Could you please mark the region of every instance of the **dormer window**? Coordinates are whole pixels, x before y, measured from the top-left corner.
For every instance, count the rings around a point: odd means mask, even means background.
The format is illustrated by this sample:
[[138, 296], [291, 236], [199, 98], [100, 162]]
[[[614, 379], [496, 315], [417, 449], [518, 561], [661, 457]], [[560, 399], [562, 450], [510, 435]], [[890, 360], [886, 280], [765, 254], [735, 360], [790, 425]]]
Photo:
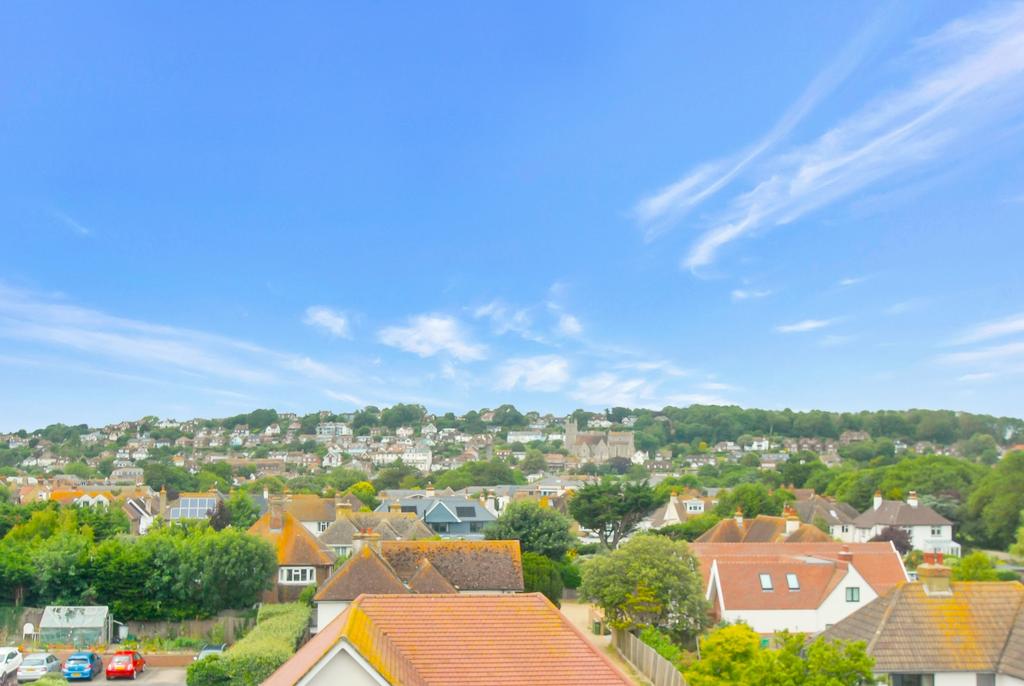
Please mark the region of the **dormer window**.
[[759, 578], [762, 591], [773, 591], [773, 585], [772, 580], [770, 574], [766, 573], [760, 573]]
[[790, 591], [799, 591], [800, 589], [799, 581], [795, 573], [787, 573], [786, 575], [787, 585]]

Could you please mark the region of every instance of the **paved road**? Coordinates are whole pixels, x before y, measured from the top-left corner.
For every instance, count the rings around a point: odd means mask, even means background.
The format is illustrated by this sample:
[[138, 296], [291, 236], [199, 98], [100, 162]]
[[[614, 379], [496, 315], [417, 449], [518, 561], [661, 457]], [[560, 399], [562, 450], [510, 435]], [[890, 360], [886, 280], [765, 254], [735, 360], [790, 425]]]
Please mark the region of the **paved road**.
[[[186, 668], [156, 667], [148, 667], [146, 670], [134, 683], [141, 683], [150, 684], [154, 686], [185, 686], [186, 680]], [[126, 683], [131, 683], [131, 682], [125, 679]], [[117, 682], [107, 682], [110, 683], [119, 683]]]

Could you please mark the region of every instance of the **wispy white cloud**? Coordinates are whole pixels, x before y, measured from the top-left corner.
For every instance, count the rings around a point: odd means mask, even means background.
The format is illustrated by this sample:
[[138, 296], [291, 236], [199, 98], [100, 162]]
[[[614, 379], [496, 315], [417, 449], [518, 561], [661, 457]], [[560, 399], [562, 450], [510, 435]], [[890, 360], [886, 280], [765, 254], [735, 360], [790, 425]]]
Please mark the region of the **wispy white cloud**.
[[821, 329], [829, 326], [834, 323], [834, 319], [807, 319], [795, 323], [780, 325], [776, 327], [776, 331], [780, 333], [798, 333], [811, 331]]
[[653, 360], [643, 359], [641, 360], [630, 360], [617, 362], [614, 367], [619, 370], [627, 370], [646, 373], [649, 372], [656, 372], [660, 375], [672, 377], [682, 377], [690, 375], [691, 371], [683, 368], [667, 360]]
[[731, 157], [704, 163], [677, 181], [638, 202], [632, 212], [644, 230], [645, 239], [649, 241], [661, 235], [692, 210], [730, 184], [753, 162], [788, 136], [819, 102], [840, 85], [859, 64], [868, 50], [879, 28], [879, 21], [872, 20], [848, 43], [832, 62], [815, 77], [806, 89], [766, 135], [747, 149]]
[[767, 290], [745, 289], [735, 289], [731, 291], [731, 299], [736, 302], [754, 299], [761, 299], [769, 296], [773, 294], [773, 291]]
[[1015, 342], [972, 350], [944, 354], [937, 357], [939, 362], [950, 364], [972, 364], [990, 362], [997, 362], [1008, 359], [1024, 356], [1024, 342]]
[[359, 397], [349, 393], [334, 391], [329, 389], [324, 391], [324, 394], [328, 397], [334, 400], [345, 403], [353, 408], [359, 408], [364, 406], [367, 404]]
[[963, 374], [956, 379], [961, 382], [970, 383], [992, 380], [996, 375], [992, 372], [978, 372], [976, 373], [971, 373]]
[[924, 300], [916, 298], [895, 303], [885, 308], [883, 313], [889, 316], [898, 316], [914, 310], [920, 307], [924, 304]]
[[498, 375], [497, 388], [501, 390], [512, 390], [518, 387], [532, 391], [544, 391], [551, 392], [560, 390], [569, 379], [569, 362], [563, 357], [556, 355], [543, 355], [539, 356], [508, 359], [499, 366], [497, 371]]
[[305, 310], [304, 324], [323, 329], [335, 337], [344, 338], [351, 338], [349, 322], [347, 316], [343, 313], [325, 306], [310, 306]]
[[[876, 98], [808, 144], [785, 149], [759, 165], [760, 173], [747, 190], [733, 194], [716, 221], [697, 239], [681, 263], [684, 267], [694, 270], [712, 263], [723, 246], [761, 229], [787, 224], [818, 208], [834, 203], [865, 187], [905, 171], [924, 168], [976, 141], [978, 135], [998, 132], [1019, 113], [1024, 94], [1024, 4], [997, 5], [994, 10], [956, 21], [920, 42], [901, 62], [915, 66], [905, 85]], [[670, 209], [680, 207], [697, 195], [687, 192], [685, 202], [669, 203]], [[673, 219], [669, 209], [648, 216]]]
[[583, 326], [577, 317], [571, 314], [566, 313], [562, 313], [559, 318], [558, 327], [558, 331], [563, 335], [573, 337], [582, 334], [583, 330]]
[[735, 386], [725, 383], [713, 381], [708, 381], [698, 384], [698, 387], [703, 390], [712, 391], [724, 391], [735, 390]]
[[725, 398], [712, 393], [677, 391], [665, 391], [663, 382], [638, 376], [625, 377], [611, 372], [601, 372], [580, 379], [575, 388], [569, 393], [571, 397], [583, 403], [585, 407], [595, 408], [617, 406], [659, 409], [668, 405], [680, 406], [694, 404], [731, 404]]
[[63, 212], [53, 210], [52, 215], [59, 220], [74, 233], [84, 237], [90, 236], [94, 233], [90, 228], [82, 224]]
[[835, 347], [845, 345], [853, 341], [855, 337], [847, 335], [836, 335], [834, 334], [825, 336], [820, 340], [820, 345], [824, 347]]
[[837, 285], [841, 287], [848, 287], [860, 284], [868, 280], [869, 277], [865, 276], [858, 276], [856, 277], [849, 277], [843, 278], [838, 281]]
[[1004, 318], [975, 325], [960, 333], [951, 343], [961, 345], [985, 341], [1014, 334], [1024, 333], [1024, 312], [1010, 315]]
[[486, 356], [486, 346], [472, 342], [464, 331], [462, 325], [453, 317], [447, 315], [425, 314], [411, 317], [406, 326], [398, 326], [386, 327], [379, 332], [379, 339], [383, 344], [424, 357], [431, 357], [440, 353], [446, 353], [461, 361], [483, 360]]

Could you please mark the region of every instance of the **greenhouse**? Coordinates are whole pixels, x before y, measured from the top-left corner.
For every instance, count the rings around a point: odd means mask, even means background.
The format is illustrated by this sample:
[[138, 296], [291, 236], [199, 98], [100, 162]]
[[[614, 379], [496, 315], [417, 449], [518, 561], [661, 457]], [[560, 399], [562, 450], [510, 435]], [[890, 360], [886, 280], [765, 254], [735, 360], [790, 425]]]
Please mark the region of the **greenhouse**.
[[68, 645], [81, 648], [108, 644], [112, 637], [112, 620], [107, 606], [46, 606], [39, 627], [39, 640], [44, 644]]

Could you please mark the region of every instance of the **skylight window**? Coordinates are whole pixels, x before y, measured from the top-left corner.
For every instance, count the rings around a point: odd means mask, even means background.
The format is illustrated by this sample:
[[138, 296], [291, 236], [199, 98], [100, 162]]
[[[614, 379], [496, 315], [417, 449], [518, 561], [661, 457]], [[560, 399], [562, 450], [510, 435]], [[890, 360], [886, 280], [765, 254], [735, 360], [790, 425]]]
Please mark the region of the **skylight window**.
[[792, 573], [787, 573], [786, 576], [787, 584], [790, 591], [796, 591], [800, 590], [799, 581], [796, 574]]
[[773, 591], [773, 585], [772, 580], [770, 574], [766, 573], [759, 574], [760, 584], [763, 591]]

